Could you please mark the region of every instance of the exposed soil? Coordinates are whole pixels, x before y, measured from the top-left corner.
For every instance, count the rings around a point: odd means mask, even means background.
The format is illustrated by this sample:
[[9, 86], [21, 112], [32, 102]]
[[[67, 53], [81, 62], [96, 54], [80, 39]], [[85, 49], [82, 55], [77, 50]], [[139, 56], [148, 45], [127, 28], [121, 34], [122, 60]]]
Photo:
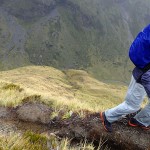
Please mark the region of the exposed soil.
[[[98, 144], [100, 139], [102, 138], [109, 147], [112, 147], [112, 149], [127, 150], [150, 150], [150, 130], [145, 131], [137, 127], [137, 128], [130, 127], [127, 125], [128, 116], [117, 122], [113, 124], [113, 129], [115, 130], [111, 133], [109, 133], [105, 132], [102, 126], [98, 113], [92, 114], [90, 112], [86, 112], [86, 116], [85, 118], [81, 118], [77, 113], [73, 113], [71, 117], [67, 119], [62, 119], [59, 117], [54, 118], [54, 119], [49, 121], [49, 123], [45, 122], [41, 119], [42, 115], [41, 114], [45, 115], [46, 114], [42, 112], [47, 112], [49, 114], [52, 110], [53, 109], [49, 109], [43, 104], [36, 103], [32, 104], [30, 102], [30, 108], [29, 106], [28, 108], [29, 104], [25, 104], [17, 108], [7, 108], [1, 107], [0, 110], [0, 132], [2, 132], [6, 134], [9, 132], [23, 132], [27, 130], [29, 130], [33, 131], [37, 133], [54, 133], [59, 137], [67, 137], [79, 141], [86, 138], [90, 141], [94, 141], [94, 143]], [[29, 113], [32, 109], [32, 115], [34, 112], [41, 111], [39, 116], [39, 120], [37, 120], [37, 115], [30, 117], [30, 119], [27, 118], [30, 113]], [[20, 108], [24, 111], [28, 112], [24, 121], [23, 117], [19, 118], [20, 116], [19, 112]], [[46, 108], [46, 111], [43, 109], [41, 108]]]

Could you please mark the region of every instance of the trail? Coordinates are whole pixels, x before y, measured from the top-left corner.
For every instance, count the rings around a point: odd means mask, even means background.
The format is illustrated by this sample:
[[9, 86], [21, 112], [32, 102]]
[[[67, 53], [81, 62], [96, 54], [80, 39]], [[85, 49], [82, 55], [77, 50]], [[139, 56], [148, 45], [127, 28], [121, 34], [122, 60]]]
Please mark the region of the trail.
[[130, 127], [127, 124], [127, 117], [119, 121], [114, 124], [113, 125], [114, 132], [113, 133], [109, 133], [105, 132], [102, 126], [102, 124], [99, 117], [99, 113], [91, 114], [90, 112], [86, 112], [86, 117], [82, 118], [76, 113], [73, 113], [71, 117], [67, 119], [63, 119], [58, 117], [56, 117], [48, 123], [44, 124], [39, 122], [31, 122], [20, 120], [16, 112], [18, 108], [5, 108], [1, 107], [0, 110], [0, 133], [3, 134], [8, 134], [13, 132], [16, 133], [22, 133], [28, 130], [32, 131], [35, 133], [55, 133], [57, 137], [63, 138], [67, 137], [71, 139], [73, 139], [77, 141], [84, 140], [85, 138], [90, 141], [93, 141], [98, 144], [100, 139], [104, 139], [106, 145], [107, 145], [113, 149], [124, 150], [134, 150], [132, 149], [141, 150], [149, 150], [150, 148], [150, 131], [143, 131], [142, 129]]

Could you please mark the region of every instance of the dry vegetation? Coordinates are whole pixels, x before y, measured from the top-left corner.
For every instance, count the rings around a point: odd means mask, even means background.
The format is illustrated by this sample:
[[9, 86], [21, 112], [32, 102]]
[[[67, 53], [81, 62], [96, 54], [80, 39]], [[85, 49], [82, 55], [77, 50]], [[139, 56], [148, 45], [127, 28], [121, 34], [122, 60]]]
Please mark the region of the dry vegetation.
[[[49, 135], [42, 135], [36, 134], [28, 131], [23, 134], [17, 134], [19, 133], [13, 134], [15, 133], [6, 135], [0, 134], [0, 150], [94, 150], [95, 148], [93, 145], [93, 143], [88, 144], [86, 140], [85, 141], [80, 143], [78, 146], [74, 146], [71, 144], [71, 140], [67, 139], [68, 138], [64, 139], [61, 140], [56, 138], [55, 135], [52, 134], [48, 136]], [[101, 144], [103, 144], [102, 141]], [[107, 146], [106, 149], [108, 149]]]
[[25, 101], [30, 101], [39, 100], [51, 106], [57, 110], [61, 108], [66, 107], [70, 110], [76, 111], [85, 109], [91, 111], [98, 111], [107, 109], [116, 105], [124, 99], [124, 95], [126, 90], [126, 86], [112, 85], [106, 84], [98, 81], [91, 77], [85, 72], [80, 70], [74, 70], [60, 71], [51, 67], [43, 67], [31, 66], [29, 67], [23, 67], [18, 69], [6, 71], [0, 73], [0, 104], [3, 106], [16, 106], [20, 104]]

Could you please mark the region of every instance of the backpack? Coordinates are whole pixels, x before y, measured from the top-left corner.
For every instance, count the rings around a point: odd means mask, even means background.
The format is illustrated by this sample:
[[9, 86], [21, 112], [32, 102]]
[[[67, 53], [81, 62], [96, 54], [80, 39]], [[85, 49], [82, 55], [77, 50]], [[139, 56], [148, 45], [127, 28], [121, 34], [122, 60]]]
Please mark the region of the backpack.
[[144, 30], [140, 32], [135, 39], [131, 45], [129, 51], [129, 55], [130, 59], [134, 64], [137, 67], [141, 69], [150, 68], [150, 25], [149, 25], [143, 29]]

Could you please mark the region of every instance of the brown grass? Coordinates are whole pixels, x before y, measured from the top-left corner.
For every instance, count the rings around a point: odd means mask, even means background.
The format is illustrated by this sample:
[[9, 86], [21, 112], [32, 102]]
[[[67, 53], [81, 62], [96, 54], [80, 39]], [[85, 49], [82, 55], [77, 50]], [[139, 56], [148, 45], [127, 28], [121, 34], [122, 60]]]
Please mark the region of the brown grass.
[[51, 67], [30, 66], [28, 67], [24, 67], [8, 71], [0, 72], [0, 104], [5, 106], [9, 105], [14, 106], [20, 105], [23, 101], [37, 100], [37, 99], [49, 105], [53, 105], [58, 111], [62, 106], [67, 106], [71, 110], [77, 110], [86, 109], [92, 111], [98, 111], [107, 109], [116, 105], [123, 101], [125, 93], [127, 88], [121, 85], [116, 85], [106, 84], [99, 81], [93, 78], [87, 73], [81, 70], [71, 70], [61, 71]]

